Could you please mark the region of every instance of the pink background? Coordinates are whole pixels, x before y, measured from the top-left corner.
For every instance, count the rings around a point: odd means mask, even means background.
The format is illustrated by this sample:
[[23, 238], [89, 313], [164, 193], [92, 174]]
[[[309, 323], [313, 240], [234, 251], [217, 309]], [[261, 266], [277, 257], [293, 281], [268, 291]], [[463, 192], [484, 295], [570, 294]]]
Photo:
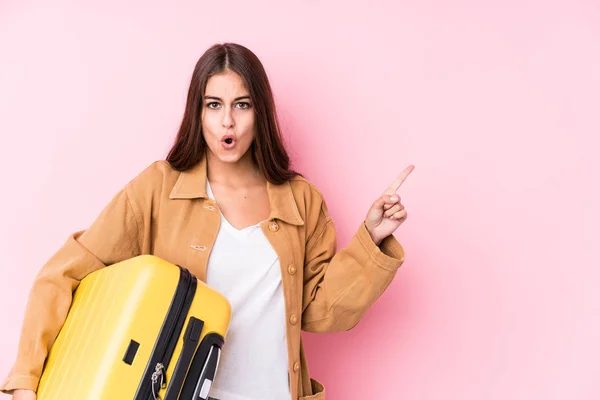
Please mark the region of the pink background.
[[324, 192], [339, 231], [339, 246], [345, 246], [372, 202], [408, 163], [417, 167], [400, 191], [410, 217], [396, 233], [408, 255], [393, 284], [353, 331], [328, 335], [304, 334], [312, 374], [326, 385], [329, 399], [544, 399], [600, 399], [600, 264], [598, 255], [599, 217], [600, 6], [594, 1], [378, 1], [350, 4], [346, 1], [240, 2], [95, 1], [4, 1], [0, 3], [0, 167], [3, 172], [0, 211], [0, 297], [2, 325], [0, 332], [0, 380], [6, 375], [14, 359], [25, 302], [35, 273], [72, 232], [86, 227], [117, 190], [155, 159], [164, 158], [180, 120], [192, 70], [199, 55], [214, 42], [236, 41], [250, 47], [262, 60], [271, 79], [294, 164]]

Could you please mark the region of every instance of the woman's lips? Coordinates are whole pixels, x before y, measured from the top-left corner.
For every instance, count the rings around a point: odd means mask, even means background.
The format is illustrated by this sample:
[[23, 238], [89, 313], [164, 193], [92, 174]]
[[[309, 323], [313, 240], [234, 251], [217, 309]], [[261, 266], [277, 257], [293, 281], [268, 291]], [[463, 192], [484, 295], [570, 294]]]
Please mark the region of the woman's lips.
[[223, 147], [227, 150], [230, 150], [234, 148], [236, 144], [236, 140], [235, 135], [229, 134], [228, 135], [224, 135], [221, 139], [221, 143]]

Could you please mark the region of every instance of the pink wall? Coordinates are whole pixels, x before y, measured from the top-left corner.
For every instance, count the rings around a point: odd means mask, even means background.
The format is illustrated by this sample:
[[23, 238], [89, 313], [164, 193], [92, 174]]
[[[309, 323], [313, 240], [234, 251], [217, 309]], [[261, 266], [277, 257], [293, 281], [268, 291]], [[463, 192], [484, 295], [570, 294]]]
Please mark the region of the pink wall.
[[400, 192], [410, 216], [396, 234], [408, 253], [406, 261], [393, 284], [354, 331], [328, 335], [304, 335], [313, 374], [327, 385], [329, 399], [486, 399], [600, 399], [600, 264], [598, 256], [599, 225], [600, 45], [600, 8], [595, 1], [376, 1], [350, 7], [345, 1], [235, 2], [123, 2], [29, 1], [3, 1], [0, 5], [0, 168], [4, 172], [0, 210], [0, 300], [3, 321], [0, 333], [0, 375], [3, 379], [12, 363], [28, 289], [38, 269], [74, 230], [85, 228], [118, 189], [153, 160], [163, 157], [178, 125], [192, 68], [200, 54], [213, 42], [238, 41], [257, 52], [271, 77], [291, 153], [298, 167], [323, 190], [339, 230], [339, 245], [345, 245], [375, 198], [408, 163], [417, 167]]

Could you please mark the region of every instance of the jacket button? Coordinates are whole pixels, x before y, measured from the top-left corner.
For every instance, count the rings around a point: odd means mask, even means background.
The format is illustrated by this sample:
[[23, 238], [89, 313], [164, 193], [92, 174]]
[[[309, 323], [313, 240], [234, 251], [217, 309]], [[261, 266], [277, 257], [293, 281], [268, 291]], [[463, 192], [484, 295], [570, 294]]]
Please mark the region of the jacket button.
[[294, 314], [293, 313], [290, 317], [290, 322], [293, 326], [294, 325], [298, 322], [298, 319], [296, 315]]
[[269, 226], [269, 229], [273, 232], [277, 232], [279, 230], [279, 226], [276, 221], [272, 221]]
[[296, 269], [295, 265], [291, 264], [288, 268], [288, 272], [290, 275], [294, 275], [296, 273]]
[[293, 366], [293, 368], [294, 372], [298, 372], [300, 368], [300, 364], [297, 362], [295, 362]]

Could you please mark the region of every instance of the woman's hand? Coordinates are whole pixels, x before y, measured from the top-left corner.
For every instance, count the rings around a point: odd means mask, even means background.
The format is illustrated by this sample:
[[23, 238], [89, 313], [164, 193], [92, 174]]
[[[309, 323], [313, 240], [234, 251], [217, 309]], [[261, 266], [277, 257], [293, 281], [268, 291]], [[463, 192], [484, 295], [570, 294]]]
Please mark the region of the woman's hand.
[[378, 246], [382, 240], [394, 232], [407, 218], [407, 213], [400, 201], [400, 196], [396, 194], [402, 184], [415, 167], [411, 165], [407, 167], [373, 204], [370, 209], [365, 220], [366, 227], [371, 237]]
[[31, 390], [20, 389], [16, 389], [13, 393], [13, 400], [36, 400], [36, 392], [35, 392]]

